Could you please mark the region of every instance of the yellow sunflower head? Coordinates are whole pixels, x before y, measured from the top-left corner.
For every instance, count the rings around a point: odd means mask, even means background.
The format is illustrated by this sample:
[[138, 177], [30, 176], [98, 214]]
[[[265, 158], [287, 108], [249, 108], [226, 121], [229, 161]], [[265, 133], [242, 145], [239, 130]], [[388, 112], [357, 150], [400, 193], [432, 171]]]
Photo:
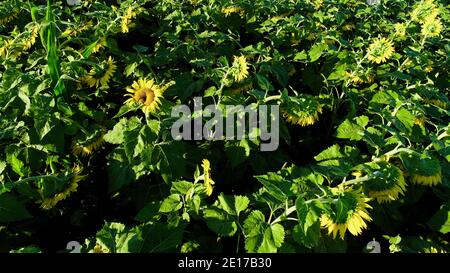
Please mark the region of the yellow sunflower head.
[[232, 14], [238, 14], [242, 16], [244, 14], [244, 10], [240, 7], [236, 6], [230, 6], [222, 8], [221, 12], [226, 16], [230, 16]]
[[206, 193], [209, 197], [212, 194], [213, 190], [213, 185], [216, 183], [212, 180], [211, 175], [211, 171], [210, 164], [209, 160], [205, 159], [203, 159], [202, 162], [203, 173], [204, 179], [204, 185], [206, 189]]
[[134, 82], [130, 87], [126, 88], [126, 92], [130, 93], [125, 95], [131, 97], [124, 103], [131, 104], [141, 104], [144, 113], [155, 113], [159, 109], [163, 95], [168, 86], [169, 85], [161, 86], [157, 85], [153, 79], [140, 79]]
[[5, 58], [6, 58], [6, 57], [8, 53], [9, 48], [13, 45], [14, 41], [13, 39], [9, 39], [9, 40], [4, 41], [3, 45], [0, 48], [0, 57]]
[[41, 206], [42, 208], [47, 210], [52, 208], [61, 201], [65, 199], [70, 196], [73, 192], [76, 192], [78, 187], [78, 183], [83, 180], [87, 177], [86, 175], [82, 175], [83, 168], [78, 165], [76, 165], [72, 170], [71, 178], [66, 188], [60, 192], [55, 194], [53, 197], [46, 198], [42, 201]]
[[253, 89], [253, 83], [251, 82], [245, 82], [236, 87], [231, 90], [233, 94], [234, 93], [243, 93], [248, 91], [252, 89]]
[[359, 76], [358, 76], [356, 72], [352, 72], [346, 71], [345, 74], [346, 78], [352, 83], [356, 85], [362, 84], [365, 81]]
[[396, 23], [394, 26], [395, 32], [395, 36], [398, 37], [402, 38], [405, 37], [406, 33], [406, 24], [402, 23]]
[[4, 3], [3, 2], [1, 7], [0, 5], [0, 25], [5, 25], [7, 24], [16, 18], [20, 10], [17, 7], [14, 2], [10, 1], [8, 2]]
[[439, 19], [435, 18], [431, 18], [433, 19], [429, 19], [422, 25], [421, 34], [426, 37], [435, 37], [439, 35], [442, 30], [442, 24]]
[[301, 94], [300, 96], [294, 97], [288, 97], [284, 99], [281, 105], [281, 111], [286, 121], [294, 125], [307, 126], [315, 124], [318, 120], [319, 116], [322, 112], [322, 107], [320, 103], [311, 95]]
[[240, 82], [246, 78], [247, 78], [249, 74], [248, 69], [249, 69], [247, 61], [245, 56], [242, 55], [238, 57], [236, 56], [234, 57], [233, 66], [233, 72], [234, 78], [236, 82]]
[[97, 66], [95, 66], [90, 70], [89, 74], [82, 79], [88, 86], [98, 88], [99, 86], [106, 87], [108, 86], [108, 83], [116, 70], [117, 67], [114, 60], [110, 57], [109, 56], [108, 60], [104, 61]]
[[343, 239], [347, 230], [353, 235], [357, 236], [361, 234], [363, 229], [367, 228], [366, 221], [370, 221], [372, 220], [367, 211], [371, 207], [368, 203], [371, 199], [365, 197], [361, 192], [361, 190], [354, 190], [350, 189], [346, 191], [341, 188], [333, 192], [336, 199], [331, 205], [330, 209], [321, 216], [320, 220], [322, 228], [328, 229], [328, 234], [335, 238], [339, 234], [340, 238]]
[[407, 170], [410, 175], [411, 181], [415, 184], [426, 186], [434, 186], [438, 185], [442, 183], [442, 169], [439, 160], [436, 159], [427, 154], [417, 155], [411, 154], [406, 155], [401, 155], [401, 159], [404, 166]]
[[35, 25], [34, 25], [31, 31], [25, 33], [22, 41], [23, 47], [23, 48], [25, 51], [30, 49], [35, 43], [39, 33], [40, 26], [37, 24]]
[[380, 203], [385, 203], [393, 201], [398, 199], [399, 195], [403, 195], [406, 190], [406, 185], [403, 172], [396, 166], [386, 161], [381, 161], [379, 162], [374, 162], [368, 163], [363, 166], [363, 171], [368, 174], [371, 179], [365, 183], [364, 182], [364, 187], [370, 198], [376, 199]]
[[98, 39], [93, 49], [92, 48], [92, 53], [96, 53], [98, 52], [106, 46], [106, 38], [104, 37], [100, 37], [102, 38]]
[[433, 0], [422, 0], [414, 5], [414, 8], [411, 13], [411, 18], [412, 20], [421, 24], [425, 23], [426, 20], [435, 18], [439, 15], [439, 11], [435, 5]]
[[103, 135], [105, 134], [105, 129], [100, 129], [102, 130], [97, 130], [96, 132], [84, 139], [76, 139], [72, 144], [72, 151], [74, 155], [79, 156], [86, 156], [90, 155], [94, 151], [98, 149], [103, 145], [104, 141]]
[[134, 10], [132, 6], [128, 7], [124, 14], [123, 13], [121, 24], [121, 29], [122, 33], [127, 33], [129, 32], [129, 28], [133, 26], [132, 21], [132, 19], [136, 17], [137, 15], [138, 10]]
[[373, 42], [369, 45], [368, 54], [368, 59], [373, 62], [379, 64], [386, 61], [388, 59], [393, 55], [394, 51], [394, 47], [392, 41], [389, 40], [385, 38], [377, 38], [373, 40]]

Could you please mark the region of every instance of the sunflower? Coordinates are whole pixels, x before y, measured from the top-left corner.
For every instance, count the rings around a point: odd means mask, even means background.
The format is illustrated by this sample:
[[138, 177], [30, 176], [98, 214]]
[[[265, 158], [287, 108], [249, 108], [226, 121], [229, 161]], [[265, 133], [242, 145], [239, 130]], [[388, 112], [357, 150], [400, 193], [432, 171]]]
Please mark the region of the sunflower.
[[426, 175], [416, 174], [412, 174], [411, 178], [413, 183], [426, 186], [435, 186], [442, 183], [442, 175], [441, 170], [434, 175]]
[[388, 59], [393, 55], [394, 51], [393, 42], [385, 38], [376, 38], [370, 45], [368, 51], [368, 59], [373, 62], [379, 64], [386, 61]]
[[93, 67], [87, 76], [82, 79], [88, 86], [93, 87], [95, 86], [97, 89], [100, 85], [103, 87], [107, 87], [109, 82], [117, 67], [114, 60], [110, 57], [109, 56], [108, 60], [104, 61], [100, 64], [97, 66]]
[[447, 109], [449, 105], [448, 103], [439, 99], [431, 99], [425, 98], [423, 101], [427, 104], [429, 104], [439, 107], [443, 109]]
[[236, 56], [235, 55], [233, 64], [234, 72], [234, 78], [236, 82], [240, 82], [246, 78], [247, 78], [249, 74], [248, 69], [248, 64], [245, 56], [242, 55], [238, 57]]
[[234, 93], [243, 93], [248, 91], [252, 89], [253, 89], [253, 84], [254, 83], [250, 82], [246, 84], [244, 84], [231, 90], [233, 94]]
[[442, 169], [439, 160], [436, 159], [427, 154], [419, 155], [407, 154], [409, 155], [401, 155], [402, 162], [405, 167], [410, 175], [411, 181], [415, 184], [426, 186], [435, 186], [442, 183]]
[[424, 22], [428, 19], [432, 19], [436, 18], [439, 14], [439, 11], [433, 1], [434, 0], [425, 0], [421, 1], [415, 5], [413, 10], [411, 13], [411, 18], [412, 20], [421, 24], [426, 23]]
[[7, 5], [0, 8], [0, 25], [5, 25], [7, 24], [16, 18], [19, 12], [19, 9], [13, 7], [11, 12], [11, 3], [8, 3]]
[[[352, 235], [356, 236], [361, 234], [363, 229], [367, 228], [366, 221], [370, 221], [372, 220], [367, 211], [367, 209], [372, 207], [368, 203], [371, 199], [365, 197], [361, 192], [361, 190], [353, 191], [355, 190], [346, 191], [334, 188], [332, 190], [333, 194], [337, 195], [337, 199], [335, 203], [333, 203], [331, 209], [323, 214], [320, 219], [321, 227], [328, 229], [328, 235], [332, 234], [332, 238], [336, 238], [337, 234], [339, 233], [341, 239], [344, 239], [345, 233], [348, 230]], [[346, 210], [343, 214], [342, 209]]]
[[87, 156], [91, 154], [91, 153], [99, 148], [103, 145], [104, 141], [103, 135], [105, 134], [104, 130], [100, 130], [89, 137], [85, 140], [82, 141], [78, 140], [74, 141], [72, 145], [72, 151], [74, 155], [79, 156]]
[[92, 48], [92, 53], [96, 53], [98, 52], [106, 46], [106, 38], [104, 37], [100, 37], [102, 38], [98, 39], [93, 49]]
[[213, 190], [213, 185], [216, 183], [212, 180], [211, 175], [211, 171], [210, 164], [209, 160], [205, 159], [203, 159], [202, 162], [203, 174], [204, 178], [204, 185], [206, 189], [206, 193], [209, 197], [212, 194]]
[[40, 27], [39, 25], [35, 25], [30, 33], [27, 34], [27, 38], [26, 36], [25, 38], [22, 43], [23, 43], [23, 50], [28, 50], [35, 44], [39, 31]]
[[395, 36], [398, 37], [402, 38], [405, 37], [406, 33], [406, 25], [403, 23], [396, 23], [394, 26], [395, 32]]
[[85, 22], [81, 22], [79, 23], [74, 27], [70, 27], [66, 29], [63, 33], [63, 35], [68, 36], [75, 36], [88, 30], [93, 27], [94, 24], [93, 21], [89, 21]]
[[372, 162], [367, 164], [363, 167], [364, 171], [371, 174], [377, 173], [378, 174], [363, 185], [366, 189], [369, 197], [375, 199], [380, 203], [385, 203], [393, 201], [398, 199], [399, 195], [403, 195], [406, 190], [406, 185], [404, 175], [401, 169], [394, 165], [385, 161], [375, 162], [377, 163]]
[[14, 41], [15, 40], [10, 39], [5, 41], [2, 47], [0, 47], [0, 57], [5, 58], [6, 58], [6, 56], [10, 47], [13, 45]]
[[355, 25], [353, 24], [346, 24], [342, 26], [342, 29], [345, 31], [351, 31], [355, 29]]
[[129, 32], [129, 28], [134, 25], [132, 25], [132, 19], [136, 17], [137, 16], [137, 12], [133, 10], [133, 9], [130, 5], [126, 11], [122, 18], [121, 25], [121, 29], [122, 33], [127, 33]]
[[365, 81], [354, 72], [350, 72], [346, 71], [345, 74], [345, 75], [349, 81], [356, 85], [362, 84]]
[[435, 37], [439, 35], [442, 30], [442, 24], [439, 19], [435, 18], [431, 19], [429, 19], [422, 25], [421, 34], [426, 37]]
[[312, 96], [303, 94], [302, 96], [294, 97], [290, 97], [284, 101], [281, 105], [281, 110], [284, 118], [290, 123], [295, 125], [306, 126], [312, 125], [316, 123], [320, 116], [318, 115], [322, 113], [322, 107], [318, 101]]
[[153, 113], [158, 110], [160, 105], [163, 94], [169, 85], [161, 86], [157, 85], [153, 79], [140, 79], [132, 83], [131, 87], [126, 88], [126, 91], [130, 93], [125, 95], [131, 97], [124, 103], [129, 104], [134, 104], [138, 103], [143, 105], [142, 109], [144, 113]]
[[81, 175], [82, 171], [83, 171], [82, 167], [81, 167], [77, 165], [73, 168], [72, 173], [72, 177], [70, 182], [68, 186], [61, 192], [54, 195], [53, 197], [44, 199], [41, 204], [42, 209], [48, 209], [46, 210], [53, 208], [56, 204], [70, 196], [73, 192], [76, 192], [78, 187], [78, 183], [83, 180], [88, 176], [84, 175]]
[[242, 16], [244, 14], [244, 10], [241, 8], [237, 6], [228, 6], [230, 7], [226, 7], [222, 8], [221, 12], [227, 17], [231, 15], [232, 14], [240, 14]]

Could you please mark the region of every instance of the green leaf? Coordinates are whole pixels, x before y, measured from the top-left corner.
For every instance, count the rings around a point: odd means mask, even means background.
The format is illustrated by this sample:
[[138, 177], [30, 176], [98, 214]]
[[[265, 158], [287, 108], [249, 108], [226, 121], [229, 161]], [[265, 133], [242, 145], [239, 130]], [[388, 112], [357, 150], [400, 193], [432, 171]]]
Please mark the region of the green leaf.
[[250, 155], [250, 149], [251, 151], [248, 141], [245, 139], [238, 141], [227, 141], [225, 144], [225, 152], [230, 160], [232, 167], [233, 168], [246, 161]]
[[275, 253], [284, 241], [285, 233], [283, 226], [279, 224], [270, 225], [265, 222], [265, 218], [263, 214], [259, 211], [255, 209], [244, 222], [245, 242], [245, 248], [248, 252], [253, 253], [255, 252], [260, 253]]
[[248, 206], [249, 204], [249, 199], [245, 196], [228, 196], [221, 193], [218, 198], [218, 199], [220, 203], [220, 207], [226, 211], [228, 213], [232, 215], [239, 216], [240, 212], [244, 211]]
[[163, 201], [159, 210], [161, 212], [166, 213], [174, 211], [176, 211], [182, 208], [183, 204], [181, 201], [181, 198], [179, 194], [171, 194], [170, 196], [163, 200]]
[[320, 58], [324, 52], [324, 51], [328, 49], [328, 45], [325, 43], [320, 43], [312, 46], [308, 53], [311, 62], [314, 62]]
[[284, 240], [285, 234], [284, 227], [279, 224], [275, 224], [270, 226], [265, 230], [263, 240], [257, 251], [259, 253], [276, 253], [278, 248], [281, 247], [282, 244]]
[[181, 243], [183, 236], [185, 225], [181, 223], [177, 226], [173, 226], [161, 223], [150, 223], [136, 229], [138, 236], [135, 236], [140, 240], [136, 244], [132, 246], [131, 252], [152, 253], [160, 253], [169, 252], [173, 253]]
[[237, 225], [233, 217], [229, 215], [226, 211], [217, 207], [211, 207], [203, 210], [203, 216], [209, 228], [215, 232], [220, 236], [224, 236], [226, 237], [232, 236], [236, 233], [237, 229]]
[[294, 61], [299, 61], [306, 60], [308, 56], [304, 50], [300, 51], [302, 52], [295, 53], [297, 54], [294, 57]]
[[96, 236], [97, 242], [108, 249], [112, 253], [123, 253], [130, 252], [129, 248], [128, 248], [130, 240], [132, 240], [135, 235], [134, 233], [130, 232], [130, 230], [120, 223], [105, 223], [104, 227], [101, 230], [97, 232]]
[[[360, 125], [353, 123], [349, 120], [345, 120], [344, 122], [340, 124], [337, 130], [337, 137], [345, 139], [356, 140], [356, 141], [361, 140], [364, 134], [364, 128]], [[357, 119], [357, 123], [364, 124], [366, 120], [365, 118], [359, 118], [361, 119]]]
[[135, 180], [135, 174], [133, 170], [131, 165], [129, 164], [124, 151], [121, 149], [116, 149], [112, 154], [108, 156], [108, 161], [109, 165], [107, 167], [109, 181], [109, 185], [108, 192], [111, 194], [116, 192], [130, 183]]
[[113, 144], [119, 144], [123, 143], [124, 139], [124, 132], [126, 131], [127, 125], [127, 120], [126, 118], [122, 118], [119, 122], [115, 124], [114, 128], [106, 133], [103, 138], [107, 142]]
[[0, 195], [0, 223], [5, 223], [23, 220], [25, 219], [32, 218], [32, 215], [28, 212], [23, 204], [17, 200], [15, 196], [9, 193], [4, 193]]
[[154, 201], [149, 203], [141, 209], [135, 217], [134, 219], [137, 221], [142, 222], [148, 222], [157, 218], [160, 206], [160, 202], [156, 202]]
[[262, 183], [267, 190], [269, 194], [281, 201], [285, 200], [289, 197], [294, 195], [294, 194], [291, 189], [292, 185], [292, 182], [285, 179], [279, 175], [275, 173], [269, 173], [265, 175], [254, 176], [261, 183]]
[[435, 213], [427, 223], [428, 226], [433, 230], [439, 232], [443, 234], [447, 234], [450, 230], [450, 202], [447, 202]]

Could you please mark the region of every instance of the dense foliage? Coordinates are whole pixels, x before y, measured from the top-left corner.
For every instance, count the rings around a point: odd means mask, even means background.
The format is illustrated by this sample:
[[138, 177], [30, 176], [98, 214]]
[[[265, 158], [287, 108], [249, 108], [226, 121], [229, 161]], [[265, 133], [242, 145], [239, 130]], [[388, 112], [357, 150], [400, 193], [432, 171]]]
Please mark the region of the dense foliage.
[[[374, 239], [381, 243], [383, 252], [443, 252], [449, 250], [450, 213], [449, 40], [449, 5], [443, 0], [286, 0], [117, 0], [45, 1], [1, 0], [0, 9], [0, 252], [45, 252], [64, 251], [69, 241], [80, 241], [85, 252], [363, 252], [368, 242]], [[192, 106], [194, 97], [201, 96], [204, 104], [229, 105], [280, 105], [280, 148], [271, 152], [260, 151], [260, 140], [174, 140], [171, 135], [171, 108], [181, 104]]]

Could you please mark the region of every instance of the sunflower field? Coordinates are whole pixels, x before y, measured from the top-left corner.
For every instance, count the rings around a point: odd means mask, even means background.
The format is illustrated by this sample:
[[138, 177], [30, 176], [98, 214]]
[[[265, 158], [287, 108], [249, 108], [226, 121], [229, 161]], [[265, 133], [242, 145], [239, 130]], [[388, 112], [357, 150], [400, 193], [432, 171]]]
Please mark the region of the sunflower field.
[[[371, 252], [370, 242], [378, 243], [381, 252], [443, 253], [450, 251], [450, 76], [450, 3], [445, 0], [28, 0], [0, 0], [0, 253], [67, 252], [68, 242], [79, 242], [82, 253], [160, 252], [193, 253], [276, 253]], [[200, 97], [205, 105], [279, 106], [279, 141], [279, 146], [273, 151], [260, 151], [263, 137], [219, 140], [181, 140], [172, 138], [171, 129], [176, 120], [171, 113], [175, 106], [193, 107], [195, 97]], [[190, 118], [208, 121], [199, 110]]]

